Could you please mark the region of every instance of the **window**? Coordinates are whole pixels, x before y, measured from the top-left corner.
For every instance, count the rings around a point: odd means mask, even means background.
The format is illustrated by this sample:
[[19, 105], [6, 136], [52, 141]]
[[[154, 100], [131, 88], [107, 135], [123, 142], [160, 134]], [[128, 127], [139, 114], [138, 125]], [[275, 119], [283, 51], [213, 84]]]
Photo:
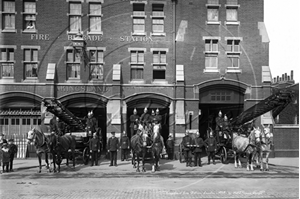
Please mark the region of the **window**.
[[133, 34], [144, 35], [145, 33], [145, 4], [139, 3], [133, 3], [133, 17], [132, 15], [133, 21]]
[[240, 40], [235, 40], [231, 39], [233, 40], [227, 40], [227, 53], [230, 52], [240, 52]]
[[24, 62], [25, 75], [25, 79], [30, 78], [37, 78], [38, 76], [38, 49], [30, 48], [24, 48]]
[[16, 16], [15, 7], [15, 1], [12, 1], [4, 0], [2, 6], [2, 29], [5, 31], [15, 31], [15, 14]]
[[93, 80], [103, 80], [103, 62], [104, 64], [103, 57], [103, 50], [91, 50], [89, 51], [90, 57], [90, 79]]
[[82, 30], [81, 23], [81, 13], [82, 15], [81, 7], [81, 3], [79, 2], [70, 2], [69, 5], [69, 24], [69, 31], [73, 33], [77, 33], [78, 31]]
[[132, 50], [131, 53], [131, 60], [130, 64], [131, 68], [131, 80], [143, 80], [144, 64], [144, 51], [134, 50]]
[[227, 72], [240, 72], [240, 53], [241, 55], [240, 46], [241, 38], [225, 38], [226, 41], [227, 39], [227, 43], [226, 52], [228, 60], [227, 64], [228, 64]]
[[211, 101], [231, 101], [232, 97], [231, 96], [231, 92], [227, 91], [211, 91], [210, 93], [210, 97]]
[[94, 3], [94, 2], [89, 4], [89, 29], [90, 33], [97, 34], [102, 34], [101, 24], [102, 10], [102, 5], [99, 3]]
[[165, 19], [164, 12], [164, 4], [152, 4], [152, 35], [165, 35], [164, 32], [164, 17]]
[[226, 21], [231, 21], [235, 22], [238, 21], [237, 14], [238, 13], [236, 8], [227, 8], [226, 11]]
[[206, 38], [205, 41], [205, 71], [208, 72], [217, 72], [218, 70], [218, 56], [219, 52], [218, 47], [219, 38]]
[[0, 56], [1, 74], [1, 78], [13, 78], [14, 76], [14, 62], [15, 64], [14, 55], [14, 48], [2, 48], [0, 49], [1, 53]]
[[153, 80], [162, 80], [166, 79], [166, 68], [167, 62], [166, 55], [166, 51], [160, 51], [154, 50], [153, 53]]
[[208, 52], [214, 52], [218, 51], [218, 40], [214, 39], [209, 39], [205, 40], [205, 51]]
[[80, 71], [81, 59], [80, 52], [73, 49], [68, 49], [66, 53], [66, 55], [67, 61], [66, 59], [67, 67], [67, 79], [80, 79]]
[[239, 9], [238, 1], [236, 0], [227, 0], [227, 2], [225, 6], [226, 8], [226, 20], [225, 24], [230, 25], [239, 25], [238, 18], [238, 7]]
[[219, 19], [219, 6], [220, 8], [219, 1], [217, 0], [208, 0], [207, 3], [207, 24], [220, 24]]
[[230, 56], [229, 58], [228, 56], [228, 58], [230, 62], [230, 63], [229, 67], [234, 68], [239, 68], [239, 57]]
[[23, 10], [23, 28], [24, 32], [35, 32], [36, 30], [36, 3], [35, 1], [31, 1], [27, 0], [28, 1], [24, 1]]

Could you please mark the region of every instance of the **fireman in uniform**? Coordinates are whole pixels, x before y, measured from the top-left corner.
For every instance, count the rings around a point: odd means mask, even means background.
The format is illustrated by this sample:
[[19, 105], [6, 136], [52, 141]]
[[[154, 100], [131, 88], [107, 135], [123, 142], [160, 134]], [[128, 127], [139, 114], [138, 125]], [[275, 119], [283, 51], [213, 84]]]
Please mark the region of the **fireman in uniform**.
[[150, 122], [150, 115], [148, 114], [148, 110], [146, 106], [144, 109], [144, 113], [141, 115], [140, 120], [142, 124], [143, 126], [144, 124], [144, 126], [149, 124]]
[[139, 116], [137, 115], [137, 111], [135, 108], [133, 111], [133, 115], [130, 116], [130, 134], [131, 132], [130, 137], [131, 137], [135, 134], [136, 134], [138, 122], [139, 122]]
[[187, 129], [184, 138], [183, 136], [182, 145], [183, 147], [184, 157], [186, 161], [186, 167], [191, 166], [193, 165], [191, 165], [192, 159], [192, 150], [191, 152], [192, 139], [189, 135], [189, 133]]
[[209, 138], [206, 139], [205, 142], [204, 141], [207, 150], [208, 158], [208, 164], [210, 164], [210, 160], [212, 159], [213, 160], [213, 164], [215, 164], [215, 154], [217, 147], [216, 139], [213, 136], [213, 132], [211, 131], [209, 135]]
[[123, 130], [123, 134], [120, 140], [121, 150], [121, 161], [125, 161], [124, 160], [128, 161], [129, 150], [130, 146], [129, 139], [127, 136], [126, 132], [124, 131]]
[[197, 166], [202, 167], [201, 161], [201, 157], [202, 147], [205, 145], [203, 140], [200, 136], [200, 134], [198, 130], [196, 133], [196, 137], [193, 143], [194, 149], [194, 164], [195, 168]]
[[223, 134], [222, 138], [224, 142], [225, 140], [225, 144], [226, 146], [231, 138], [230, 133], [230, 124], [228, 120], [228, 116], [227, 118], [226, 114], [224, 115], [223, 126], [222, 124], [223, 128], [223, 132], [222, 136]]
[[93, 112], [94, 111], [90, 111], [88, 114], [88, 117], [86, 121], [86, 127], [87, 125], [86, 129], [89, 137], [92, 137], [93, 135], [97, 130], [98, 126], [98, 122], [96, 118], [94, 117]]
[[222, 130], [223, 125], [223, 121], [224, 121], [222, 117], [222, 114], [221, 109], [218, 114], [218, 118], [217, 116], [215, 120], [216, 122], [216, 126], [215, 131], [217, 135], [216, 138], [217, 138], [217, 142], [220, 143], [222, 139], [222, 132], [223, 128]]

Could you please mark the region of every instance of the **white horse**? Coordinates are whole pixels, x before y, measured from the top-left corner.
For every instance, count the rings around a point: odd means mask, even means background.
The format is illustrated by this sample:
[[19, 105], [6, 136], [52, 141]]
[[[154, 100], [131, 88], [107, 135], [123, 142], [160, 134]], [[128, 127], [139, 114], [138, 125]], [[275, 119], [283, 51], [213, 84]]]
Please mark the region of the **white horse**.
[[265, 171], [269, 171], [268, 160], [269, 162], [269, 155], [272, 150], [273, 142], [273, 133], [271, 132], [270, 125], [266, 126], [268, 127], [264, 127], [264, 129], [260, 134], [260, 139], [259, 153], [260, 171], [264, 171], [263, 160], [264, 153], [266, 156], [266, 167]]
[[[232, 147], [234, 154], [235, 168], [240, 167], [241, 167], [241, 163], [240, 158], [242, 154], [246, 154], [247, 160], [247, 170], [254, 170], [253, 168], [253, 164], [254, 156], [257, 150], [256, 147], [256, 143], [260, 142], [259, 141], [259, 138], [260, 132], [259, 128], [254, 128], [254, 130], [250, 133], [249, 137], [237, 135], [239, 134], [235, 132], [233, 134], [232, 143]], [[237, 161], [238, 159], [238, 163], [237, 165]]]

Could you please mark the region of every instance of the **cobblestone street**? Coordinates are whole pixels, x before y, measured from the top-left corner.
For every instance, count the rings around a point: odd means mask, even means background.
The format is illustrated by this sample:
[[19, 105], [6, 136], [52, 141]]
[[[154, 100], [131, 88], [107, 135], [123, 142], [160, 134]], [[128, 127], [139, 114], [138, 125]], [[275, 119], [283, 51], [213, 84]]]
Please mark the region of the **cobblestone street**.
[[75, 171], [63, 164], [61, 173], [47, 173], [44, 168], [41, 174], [36, 173], [37, 169], [37, 160], [17, 161], [15, 172], [11, 173], [5, 173], [1, 175], [1, 198], [91, 198], [179, 198], [298, 198], [299, 194], [299, 168], [297, 159], [290, 159], [270, 159], [270, 172], [250, 171], [246, 171], [246, 168], [235, 169], [233, 164], [226, 164], [208, 165], [204, 162], [203, 168], [187, 167], [177, 161], [173, 161], [161, 160], [161, 171], [152, 174], [150, 170], [150, 165], [146, 165], [147, 173], [136, 173], [129, 162], [120, 162], [118, 167], [108, 167], [106, 159], [102, 161], [100, 166], [93, 167], [77, 164]]

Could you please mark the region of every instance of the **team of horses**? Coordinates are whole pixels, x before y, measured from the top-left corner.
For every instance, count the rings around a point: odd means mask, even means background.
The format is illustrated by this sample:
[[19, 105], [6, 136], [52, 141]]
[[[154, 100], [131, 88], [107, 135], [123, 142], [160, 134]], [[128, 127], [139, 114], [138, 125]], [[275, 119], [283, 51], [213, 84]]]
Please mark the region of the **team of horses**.
[[[264, 170], [269, 171], [268, 159], [269, 155], [272, 150], [273, 142], [273, 135], [270, 130], [270, 126], [266, 126], [262, 131], [259, 127], [252, 129], [249, 135], [242, 134], [238, 131], [232, 131], [232, 149], [234, 156], [234, 164], [236, 168], [241, 167], [241, 162], [240, 160], [242, 156], [246, 157], [247, 163], [247, 170], [254, 170], [253, 163], [255, 162], [257, 167], [260, 167], [261, 172]], [[39, 163], [39, 169], [38, 171], [40, 174], [42, 166], [41, 159], [43, 152], [45, 155], [46, 168], [51, 172], [48, 157], [48, 153], [52, 153], [54, 172], [60, 172], [60, 166], [62, 161], [65, 157], [67, 164], [70, 158], [73, 162], [73, 168], [75, 168], [75, 155], [76, 141], [74, 136], [68, 135], [58, 136], [54, 134], [46, 135], [39, 128], [35, 127], [28, 132], [28, 141], [34, 143]], [[130, 141], [132, 153], [132, 163], [137, 172], [140, 172], [140, 161], [142, 164], [142, 171], [146, 173], [145, 164], [147, 159], [149, 159], [152, 166], [152, 172], [159, 171], [159, 162], [164, 146], [163, 139], [160, 132], [161, 128], [159, 124], [149, 125], [145, 125], [139, 124], [139, 126], [136, 134], [132, 136]], [[263, 161], [264, 155], [266, 159], [265, 170]], [[58, 170], [56, 170], [56, 165], [58, 166]]]

